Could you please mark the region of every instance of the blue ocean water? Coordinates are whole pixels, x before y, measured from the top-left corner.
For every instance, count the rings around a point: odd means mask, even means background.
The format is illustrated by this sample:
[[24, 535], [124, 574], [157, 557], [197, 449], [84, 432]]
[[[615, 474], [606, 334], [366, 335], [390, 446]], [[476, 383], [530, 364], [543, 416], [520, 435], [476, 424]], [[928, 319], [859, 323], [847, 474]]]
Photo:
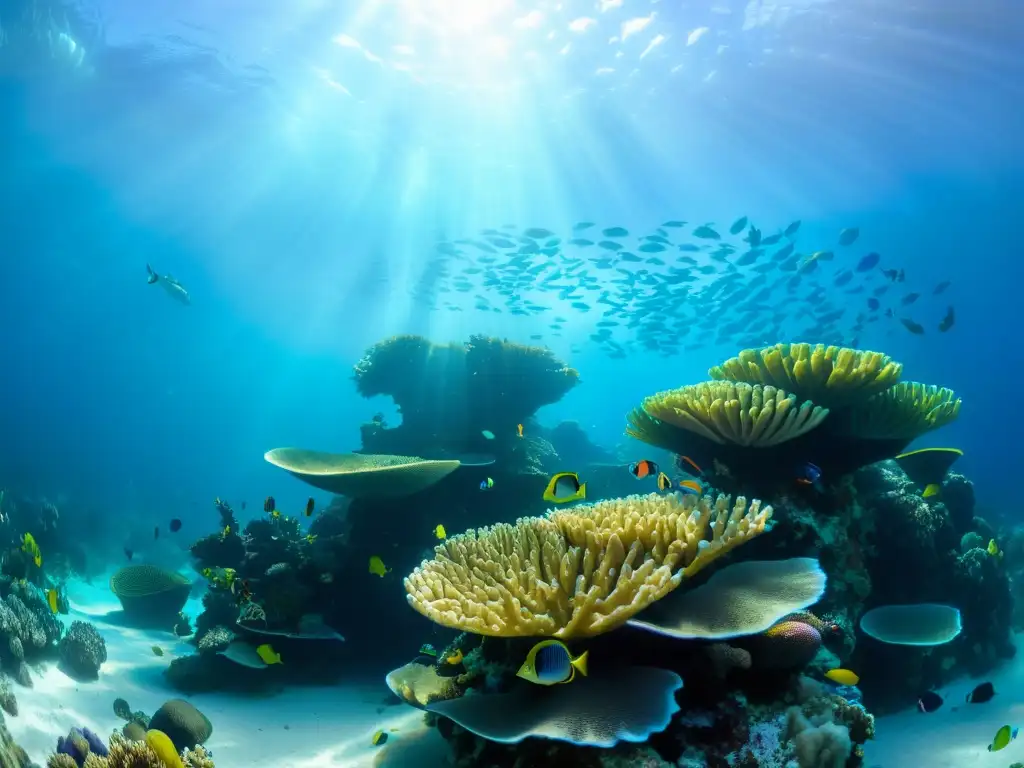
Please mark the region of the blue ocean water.
[[[581, 372], [582, 385], [539, 415], [544, 424], [577, 419], [593, 440], [611, 449], [623, 441], [624, 414], [649, 393], [698, 380], [741, 347], [700, 328], [686, 338], [707, 345], [667, 356], [648, 351], [630, 330], [628, 356], [613, 359], [590, 336], [601, 313], [576, 311], [539, 283], [534, 297], [568, 319], [561, 336], [550, 335], [550, 316], [477, 311], [470, 291], [455, 312], [422, 289], [441, 283], [431, 272], [436, 244], [507, 225], [545, 227], [565, 237], [579, 220], [648, 233], [670, 218], [726, 227], [742, 215], [769, 234], [801, 219], [800, 248], [831, 245], [842, 228], [859, 227], [860, 240], [821, 268], [822, 285], [870, 250], [907, 275], [899, 290], [923, 294], [908, 310], [852, 331], [865, 296], [835, 290], [828, 299], [844, 310], [841, 338], [764, 339], [850, 344], [884, 352], [904, 363], [908, 378], [949, 386], [964, 400], [960, 420], [920, 443], [964, 449], [958, 469], [973, 479], [980, 506], [995, 515], [1015, 515], [1024, 357], [1019, 353], [1021, 283], [1020, 224], [1024, 216], [1024, 15], [1008, 0], [912, 3], [812, 0], [473, 2], [458, 0], [241, 3], [1, 0], [0, 27], [0, 485], [84, 510], [115, 552], [178, 517], [191, 539], [209, 531], [213, 497], [248, 501], [252, 518], [269, 492], [284, 506], [301, 509], [310, 490], [263, 461], [265, 450], [286, 444], [344, 451], [359, 449], [359, 425], [378, 410], [395, 420], [392, 403], [362, 400], [350, 381], [352, 366], [372, 343], [401, 332], [452, 342], [479, 333], [548, 346]], [[183, 307], [146, 283], [146, 263], [187, 285], [193, 304]], [[813, 306], [788, 293], [773, 306], [813, 319]], [[951, 304], [957, 323], [947, 334], [935, 330]], [[926, 327], [916, 336], [898, 322], [905, 315]], [[770, 278], [748, 274], [753, 291]]]

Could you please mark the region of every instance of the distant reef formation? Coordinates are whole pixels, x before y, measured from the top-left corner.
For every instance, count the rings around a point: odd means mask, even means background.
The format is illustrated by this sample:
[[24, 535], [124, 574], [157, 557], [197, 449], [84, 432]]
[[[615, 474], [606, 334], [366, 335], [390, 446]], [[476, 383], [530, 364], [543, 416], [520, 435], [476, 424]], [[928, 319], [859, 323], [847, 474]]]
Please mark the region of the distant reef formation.
[[[976, 513], [972, 482], [952, 469], [960, 453], [956, 448], [910, 449], [912, 441], [957, 419], [962, 403], [950, 389], [903, 380], [903, 365], [881, 353], [800, 342], [747, 350], [711, 369], [707, 380], [650, 395], [626, 416], [627, 434], [645, 444], [627, 461], [591, 443], [578, 423], [541, 427], [533, 414], [579, 385], [579, 374], [548, 351], [475, 336], [466, 344], [434, 344], [420, 337], [395, 337], [372, 347], [354, 369], [358, 392], [391, 395], [403, 419], [393, 428], [379, 415], [363, 426], [361, 451], [345, 454], [295, 448], [270, 450], [266, 460], [313, 486], [340, 494], [305, 527], [302, 513], [286, 514], [268, 497], [265, 514], [240, 531], [232, 509], [220, 503], [218, 527], [191, 548], [210, 584], [194, 638], [196, 654], [173, 661], [167, 676], [184, 691], [262, 687], [340, 677], [347, 666], [407, 659], [386, 676], [396, 704], [419, 707], [452, 745], [458, 766], [583, 765], [663, 766], [858, 765], [875, 725], [863, 702], [876, 711], [897, 710], [961, 673], [982, 674], [1013, 654], [1011, 568], [1024, 572], [1024, 534], [1010, 534]], [[957, 632], [928, 648], [895, 645], [860, 632], [859, 619], [875, 606], [940, 603], [956, 614]], [[540, 637], [559, 644], [587, 669], [564, 685], [536, 685], [522, 667]], [[587, 488], [581, 504], [552, 503], [552, 475], [573, 472]]]

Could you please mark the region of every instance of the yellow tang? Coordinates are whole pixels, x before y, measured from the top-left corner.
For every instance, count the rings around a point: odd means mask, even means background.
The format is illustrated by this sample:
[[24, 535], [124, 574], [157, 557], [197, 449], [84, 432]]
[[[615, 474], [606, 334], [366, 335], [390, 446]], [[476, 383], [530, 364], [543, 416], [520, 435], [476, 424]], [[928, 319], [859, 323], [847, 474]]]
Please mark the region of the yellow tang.
[[558, 504], [574, 502], [585, 499], [586, 495], [586, 483], [580, 484], [577, 473], [562, 472], [554, 475], [550, 480], [543, 494], [543, 500]]
[[380, 557], [375, 555], [370, 557], [369, 562], [369, 573], [376, 575], [383, 578], [385, 574], [390, 573], [391, 569], [385, 566], [385, 565]]
[[837, 668], [829, 671], [824, 676], [834, 682], [841, 685], [854, 686], [859, 683], [859, 676], [855, 673], [846, 669]]
[[588, 650], [574, 659], [567, 646], [561, 640], [549, 639], [536, 643], [517, 672], [517, 676], [535, 684], [548, 686], [563, 683], [569, 683], [574, 679], [577, 671], [584, 676], [588, 675], [587, 668]]
[[52, 613], [58, 613], [58, 594], [56, 588], [51, 588], [46, 592], [47, 601]]
[[443, 524], [438, 524], [434, 530], [434, 534], [437, 538], [442, 540], [446, 538], [446, 530]]
[[268, 665], [283, 663], [280, 654], [276, 653], [270, 644], [262, 644], [255, 649], [260, 658]]
[[995, 539], [990, 539], [990, 540], [987, 546], [987, 551], [990, 556], [995, 557], [1002, 558], [1002, 553]]

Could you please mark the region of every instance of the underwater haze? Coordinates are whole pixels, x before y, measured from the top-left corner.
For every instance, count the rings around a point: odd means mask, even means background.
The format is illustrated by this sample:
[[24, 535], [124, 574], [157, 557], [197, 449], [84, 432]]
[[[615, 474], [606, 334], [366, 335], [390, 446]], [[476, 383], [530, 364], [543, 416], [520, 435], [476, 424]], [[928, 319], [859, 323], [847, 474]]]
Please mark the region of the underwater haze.
[[[972, 513], [989, 520], [933, 548], [957, 554], [968, 531], [1006, 553], [1015, 522], [1024, 357], [1019, 352], [1024, 206], [1024, 15], [1012, 0], [791, 0], [341, 0], [251, 1], [0, 0], [0, 486], [20, 508], [61, 509], [69, 534], [89, 542], [60, 575], [25, 579], [101, 626], [112, 660], [123, 626], [95, 606], [119, 601], [104, 585], [116, 568], [147, 562], [235, 594], [235, 586], [201, 571], [228, 565], [197, 552], [197, 539], [228, 541], [250, 522], [278, 526], [277, 510], [295, 518], [294, 536], [327, 541], [302, 515], [311, 493], [317, 515], [364, 497], [263, 456], [280, 447], [463, 460], [430, 494], [473, 472], [447, 503], [460, 510], [410, 522], [390, 520], [381, 541], [420, 532], [418, 541], [358, 550], [358, 573], [373, 580], [372, 604], [392, 601], [421, 632], [405, 657], [374, 657], [385, 672], [429, 640], [442, 649], [460, 627], [418, 608], [444, 635], [407, 607], [401, 580], [444, 535], [541, 511], [546, 477], [584, 467], [531, 464], [538, 488], [502, 464], [518, 456], [515, 427], [551, 441], [554, 459], [569, 463], [551, 429], [577, 421], [596, 470], [622, 464], [617, 479], [592, 483], [593, 499], [659, 491], [628, 466], [647, 458], [663, 469], [688, 450], [701, 468], [750, 461], [751, 487], [722, 485], [693, 471], [698, 489], [760, 495], [783, 507], [762, 478], [832, 489], [861, 468], [916, 448], [962, 450], [953, 470], [973, 482]], [[624, 433], [628, 414], [653, 394], [710, 379], [708, 371], [744, 350], [804, 342], [882, 353], [902, 365], [902, 379], [950, 389], [960, 410], [884, 450], [846, 446], [783, 465], [714, 448], [724, 440], [700, 431], [701, 448]], [[518, 414], [505, 391], [465, 418], [474, 438], [443, 442], [465, 415], [442, 411], [415, 443], [402, 443], [395, 428], [414, 423], [397, 390], [446, 391], [410, 358], [391, 389], [361, 383], [354, 366], [373, 357], [374, 345], [407, 333], [441, 346], [482, 336], [549, 350], [551, 366], [574, 368], [579, 377]], [[988, 658], [915, 671], [904, 690], [864, 689], [885, 712], [909, 707], [945, 673], [982, 675], [1009, 654], [993, 649]], [[322, 570], [312, 604], [352, 649], [374, 648], [317, 590], [360, 591], [313, 557]], [[32, 557], [22, 535], [63, 554], [63, 533], [20, 527], [0, 496], [1, 544]], [[858, 607], [911, 602], [961, 604], [936, 585], [882, 598], [859, 595]], [[474, 508], [515, 486], [541, 507]], [[218, 768], [262, 764], [216, 743], [210, 742]], [[48, 756], [28, 746], [54, 738], [8, 726], [37, 762]], [[816, 558], [834, 580], [823, 540], [788, 554]], [[320, 754], [288, 766], [348, 765], [343, 754]], [[884, 468], [884, 479], [922, 504], [921, 493]], [[658, 711], [637, 726], [640, 742], [657, 731]], [[489, 725], [467, 725], [471, 734], [501, 742]], [[194, 588], [187, 619], [209, 607]], [[492, 471], [472, 465], [480, 453], [498, 457]], [[867, 656], [862, 663], [905, 664], [903, 657]], [[395, 764], [432, 766], [431, 758], [402, 757]], [[509, 373], [508, 393], [533, 386]], [[543, 501], [561, 504], [554, 478]], [[371, 705], [360, 728], [378, 731]]]

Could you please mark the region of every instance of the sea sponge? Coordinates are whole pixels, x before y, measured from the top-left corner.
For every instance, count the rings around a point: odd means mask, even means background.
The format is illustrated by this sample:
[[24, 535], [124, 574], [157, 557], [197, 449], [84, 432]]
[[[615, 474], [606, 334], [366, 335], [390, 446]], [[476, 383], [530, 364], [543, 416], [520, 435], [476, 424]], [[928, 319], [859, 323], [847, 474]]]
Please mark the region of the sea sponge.
[[173, 699], [166, 702], [155, 712], [150, 720], [149, 729], [159, 731], [167, 735], [178, 750], [194, 747], [205, 742], [212, 735], [213, 727], [208, 718], [189, 702], [179, 699]]
[[107, 660], [106, 644], [103, 638], [91, 623], [75, 620], [70, 627], [59, 645], [61, 669], [74, 678], [84, 680], [94, 680], [98, 678], [101, 665]]
[[168, 735], [157, 729], [151, 729], [146, 732], [145, 742], [149, 747], [168, 768], [184, 768], [183, 764], [173, 743]]
[[146, 729], [140, 724], [136, 722], [128, 722], [122, 728], [121, 732], [125, 739], [129, 741], [146, 741]]
[[555, 511], [542, 518], [521, 518], [513, 525], [502, 523], [453, 536], [435, 547], [433, 560], [425, 561], [404, 581], [409, 604], [439, 625], [490, 636], [552, 636], [564, 638], [592, 636], [614, 629], [731, 549], [763, 532], [773, 510], [739, 496], [733, 505], [729, 496], [701, 497], [653, 493]]
[[829, 408], [834, 408], [862, 401], [872, 395], [885, 391], [898, 382], [902, 372], [902, 365], [881, 353], [820, 344], [814, 345], [805, 343], [785, 344], [780, 343], [769, 347], [743, 350], [736, 356], [709, 370], [711, 379], [772, 385]]
[[363, 454], [338, 454], [294, 448], [278, 448], [267, 452], [264, 457], [266, 461], [289, 472], [296, 477], [317, 488], [352, 498], [407, 496], [422, 490], [438, 482], [460, 466], [458, 460], [428, 460], [417, 457]]
[[800, 404], [795, 396], [773, 386], [767, 385], [727, 382], [707, 382], [658, 393], [645, 399], [641, 407], [630, 414], [627, 435], [672, 451], [678, 447], [680, 436], [673, 436], [673, 430], [683, 430], [695, 433], [718, 444], [729, 443], [742, 446], [769, 447], [795, 438], [815, 428], [828, 416], [829, 411], [808, 401]]
[[798, 707], [791, 707], [787, 712], [787, 738], [793, 741], [798, 768], [844, 768], [852, 750], [852, 744], [848, 728], [844, 726], [833, 723], [829, 714], [827, 721], [816, 723], [807, 719]]
[[959, 416], [961, 401], [952, 390], [915, 382], [903, 382], [844, 411], [833, 425], [838, 432], [858, 438], [881, 440], [899, 440], [905, 443], [927, 432], [949, 424]]
[[147, 564], [122, 566], [110, 579], [110, 588], [121, 603], [127, 617], [148, 622], [166, 623], [168, 630], [189, 597], [191, 581], [179, 573]]

